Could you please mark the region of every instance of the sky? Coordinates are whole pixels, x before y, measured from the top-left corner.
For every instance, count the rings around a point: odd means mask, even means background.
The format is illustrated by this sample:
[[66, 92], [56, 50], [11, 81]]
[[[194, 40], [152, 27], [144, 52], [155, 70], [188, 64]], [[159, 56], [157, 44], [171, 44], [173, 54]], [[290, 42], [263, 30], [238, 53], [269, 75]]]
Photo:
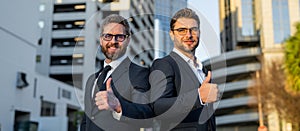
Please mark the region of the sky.
[[196, 51], [196, 57], [200, 59], [202, 61], [220, 55], [221, 51], [221, 48], [219, 36], [220, 29], [219, 28], [219, 9], [218, 0], [188, 0], [188, 7], [195, 10], [198, 15], [199, 15], [201, 24], [200, 27], [201, 32], [200, 39], [200, 43]]

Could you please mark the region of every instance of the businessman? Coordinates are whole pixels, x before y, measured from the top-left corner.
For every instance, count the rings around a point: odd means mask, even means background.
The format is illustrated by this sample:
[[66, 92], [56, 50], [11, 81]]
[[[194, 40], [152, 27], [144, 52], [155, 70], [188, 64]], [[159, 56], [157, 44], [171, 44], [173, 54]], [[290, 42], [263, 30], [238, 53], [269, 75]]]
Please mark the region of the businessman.
[[150, 79], [151, 89], [151, 101], [153, 101], [152, 107], [154, 111], [155, 115], [159, 122], [161, 131], [169, 130], [184, 131], [215, 131], [216, 126], [215, 123], [215, 118], [212, 103], [218, 100], [218, 96], [219, 92], [216, 84], [210, 83], [211, 79], [211, 72], [204, 68], [195, 55], [195, 50], [199, 44], [200, 30], [200, 19], [194, 11], [188, 8], [185, 8], [178, 11], [172, 18], [170, 24], [170, 29], [169, 34], [174, 44], [173, 51], [165, 57], [154, 61], [151, 67]]
[[150, 96], [145, 93], [150, 89], [148, 80], [149, 70], [135, 64], [125, 55], [127, 47], [130, 41], [130, 28], [126, 19], [118, 15], [114, 14], [106, 17], [101, 25], [100, 36], [100, 41], [101, 49], [106, 58], [105, 58], [103, 66], [104, 68], [89, 77], [86, 84], [85, 95], [85, 113], [83, 117], [80, 129], [83, 131], [103, 131], [101, 130], [117, 131], [121, 130], [130, 131], [140, 130], [146, 124], [137, 123], [141, 120], [151, 117], [153, 113], [151, 107], [147, 104]]

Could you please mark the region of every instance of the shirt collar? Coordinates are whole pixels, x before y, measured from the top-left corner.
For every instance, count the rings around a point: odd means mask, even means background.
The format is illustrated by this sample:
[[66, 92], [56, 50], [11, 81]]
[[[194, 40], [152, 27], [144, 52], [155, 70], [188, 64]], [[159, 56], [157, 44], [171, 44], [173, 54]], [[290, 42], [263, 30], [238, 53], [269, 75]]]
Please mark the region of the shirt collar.
[[115, 60], [114, 60], [111, 62], [109, 64], [104, 61], [104, 67], [108, 65], [110, 65], [112, 68], [113, 71], [126, 57], [126, 55], [123, 55], [123, 56]]
[[[193, 63], [193, 60], [188, 57], [179, 51], [178, 49], [174, 48], [173, 47], [173, 52], [174, 52], [180, 56], [180, 57], [184, 59], [184, 61], [186, 61], [188, 63]], [[202, 68], [202, 63], [198, 60], [196, 56], [195, 55], [197, 66], [196, 68], [202, 70], [203, 66]]]

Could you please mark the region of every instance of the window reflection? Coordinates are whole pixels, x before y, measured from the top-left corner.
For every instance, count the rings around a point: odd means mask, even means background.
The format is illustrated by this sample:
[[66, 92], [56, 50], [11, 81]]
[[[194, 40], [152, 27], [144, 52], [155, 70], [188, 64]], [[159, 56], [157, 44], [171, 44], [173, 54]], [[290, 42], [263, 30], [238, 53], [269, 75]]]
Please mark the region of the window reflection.
[[290, 36], [290, 22], [289, 13], [288, 0], [272, 0], [272, 4], [273, 22], [274, 38], [274, 42], [278, 44], [282, 43], [284, 40], [286, 38]]

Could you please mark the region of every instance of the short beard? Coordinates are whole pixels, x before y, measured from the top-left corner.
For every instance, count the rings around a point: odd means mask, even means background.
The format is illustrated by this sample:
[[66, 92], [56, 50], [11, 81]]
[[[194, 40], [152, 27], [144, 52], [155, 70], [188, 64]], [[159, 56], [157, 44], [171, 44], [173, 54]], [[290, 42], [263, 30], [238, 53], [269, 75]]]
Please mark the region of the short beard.
[[[119, 45], [117, 44], [109, 44], [111, 45], [107, 45], [105, 48], [101, 46], [101, 50], [104, 55], [105, 55], [106, 59], [115, 60], [119, 58], [125, 54], [126, 50], [127, 49], [123, 50], [122, 49]], [[116, 48], [121, 48], [120, 50], [122, 50], [120, 52], [116, 52], [112, 54], [109, 54], [107, 50], [107, 49], [111, 47], [114, 46]]]
[[191, 53], [195, 53], [196, 48], [199, 46], [199, 40], [196, 45], [191, 49], [188, 47], [187, 47], [180, 43], [181, 42], [176, 40], [178, 48], [184, 51], [184, 52]]

